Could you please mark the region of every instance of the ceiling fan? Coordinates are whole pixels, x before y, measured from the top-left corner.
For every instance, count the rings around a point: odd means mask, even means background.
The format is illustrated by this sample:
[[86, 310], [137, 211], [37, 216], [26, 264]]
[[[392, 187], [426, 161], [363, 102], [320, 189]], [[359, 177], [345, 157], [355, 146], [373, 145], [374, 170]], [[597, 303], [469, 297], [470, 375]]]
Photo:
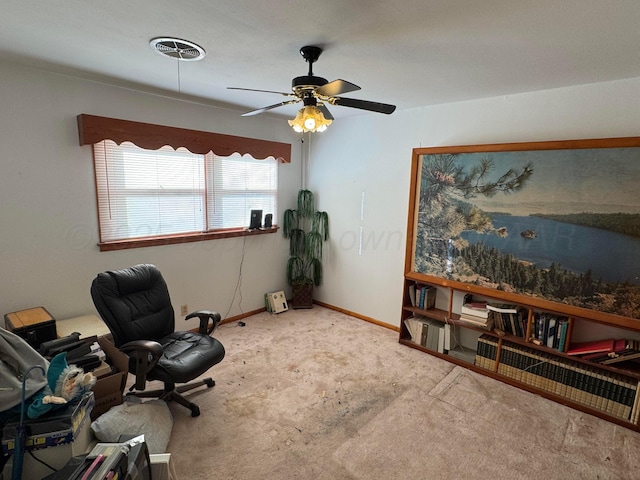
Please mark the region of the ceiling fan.
[[329, 111], [325, 104], [343, 106], [387, 114], [393, 113], [397, 109], [395, 105], [350, 98], [341, 97], [340, 95], [359, 90], [360, 87], [352, 83], [339, 79], [329, 82], [324, 78], [313, 75], [313, 65], [318, 59], [323, 50], [317, 46], [305, 46], [300, 49], [301, 56], [309, 63], [308, 75], [296, 77], [292, 80], [292, 93], [234, 87], [227, 87], [231, 89], [279, 94], [291, 99], [244, 113], [243, 116], [252, 116], [283, 106], [302, 102], [304, 106], [298, 113], [295, 119], [288, 122], [297, 132], [318, 131], [324, 131], [334, 118]]

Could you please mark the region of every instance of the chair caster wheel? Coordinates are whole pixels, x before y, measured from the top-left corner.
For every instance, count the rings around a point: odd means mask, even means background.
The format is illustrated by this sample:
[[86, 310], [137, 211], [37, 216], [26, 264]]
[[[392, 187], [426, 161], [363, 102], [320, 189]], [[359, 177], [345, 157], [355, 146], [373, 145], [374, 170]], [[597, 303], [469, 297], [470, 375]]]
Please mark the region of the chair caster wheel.
[[200, 414], [200, 410], [198, 406], [196, 405], [194, 405], [190, 407], [192, 417], [198, 417]]
[[204, 382], [207, 387], [207, 388], [211, 388], [211, 387], [215, 386], [215, 382], [213, 379], [209, 378], [205, 379], [204, 378]]

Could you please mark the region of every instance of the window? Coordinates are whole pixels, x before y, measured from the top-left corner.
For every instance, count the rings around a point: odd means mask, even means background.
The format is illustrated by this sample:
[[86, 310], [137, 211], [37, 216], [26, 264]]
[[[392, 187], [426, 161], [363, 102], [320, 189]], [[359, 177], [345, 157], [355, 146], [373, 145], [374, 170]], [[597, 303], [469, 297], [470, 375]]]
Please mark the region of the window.
[[[252, 138], [152, 124], [79, 113], [77, 120], [80, 145], [92, 145], [94, 150], [101, 251], [270, 233], [277, 231], [277, 185], [278, 163], [291, 163], [291, 144]], [[250, 232], [243, 228], [249, 225], [250, 209], [263, 209], [263, 214], [272, 213], [274, 228]]]
[[273, 157], [258, 161], [249, 155], [234, 154], [224, 157], [213, 153], [195, 154], [182, 147], [175, 149], [165, 146], [156, 150], [146, 150], [126, 141], [119, 145], [109, 139], [94, 144], [94, 155], [99, 215], [101, 244], [154, 237], [172, 237], [220, 231], [240, 230], [249, 225], [250, 211], [255, 208], [273, 214], [275, 225], [277, 212], [277, 185], [278, 163]]

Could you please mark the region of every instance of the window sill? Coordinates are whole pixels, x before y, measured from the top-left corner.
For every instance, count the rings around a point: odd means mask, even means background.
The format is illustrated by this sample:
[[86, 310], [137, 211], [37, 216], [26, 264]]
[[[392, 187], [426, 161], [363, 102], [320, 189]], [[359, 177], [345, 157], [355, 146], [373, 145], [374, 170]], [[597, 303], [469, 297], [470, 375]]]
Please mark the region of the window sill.
[[276, 233], [279, 227], [275, 226], [271, 228], [257, 230], [239, 229], [221, 230], [210, 232], [199, 233], [169, 236], [153, 237], [144, 238], [111, 242], [97, 243], [101, 252], [164, 245], [189, 243], [235, 237], [250, 236]]

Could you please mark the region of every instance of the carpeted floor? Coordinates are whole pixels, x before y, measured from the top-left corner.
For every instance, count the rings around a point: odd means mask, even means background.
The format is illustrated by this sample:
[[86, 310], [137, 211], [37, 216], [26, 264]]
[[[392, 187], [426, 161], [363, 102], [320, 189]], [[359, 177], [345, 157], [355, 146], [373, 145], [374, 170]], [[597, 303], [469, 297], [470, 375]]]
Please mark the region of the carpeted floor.
[[399, 344], [396, 332], [317, 306], [310, 310], [291, 310], [278, 315], [263, 313], [245, 319], [246, 327], [233, 323], [222, 326], [216, 334], [227, 350], [226, 358], [208, 373], [218, 382], [213, 389], [193, 392], [191, 398], [201, 406], [201, 417], [191, 418], [187, 409], [171, 403], [174, 425], [167, 450], [172, 454], [179, 480], [327, 479], [336, 480], [395, 479], [640, 479], [640, 434], [523, 391]]

